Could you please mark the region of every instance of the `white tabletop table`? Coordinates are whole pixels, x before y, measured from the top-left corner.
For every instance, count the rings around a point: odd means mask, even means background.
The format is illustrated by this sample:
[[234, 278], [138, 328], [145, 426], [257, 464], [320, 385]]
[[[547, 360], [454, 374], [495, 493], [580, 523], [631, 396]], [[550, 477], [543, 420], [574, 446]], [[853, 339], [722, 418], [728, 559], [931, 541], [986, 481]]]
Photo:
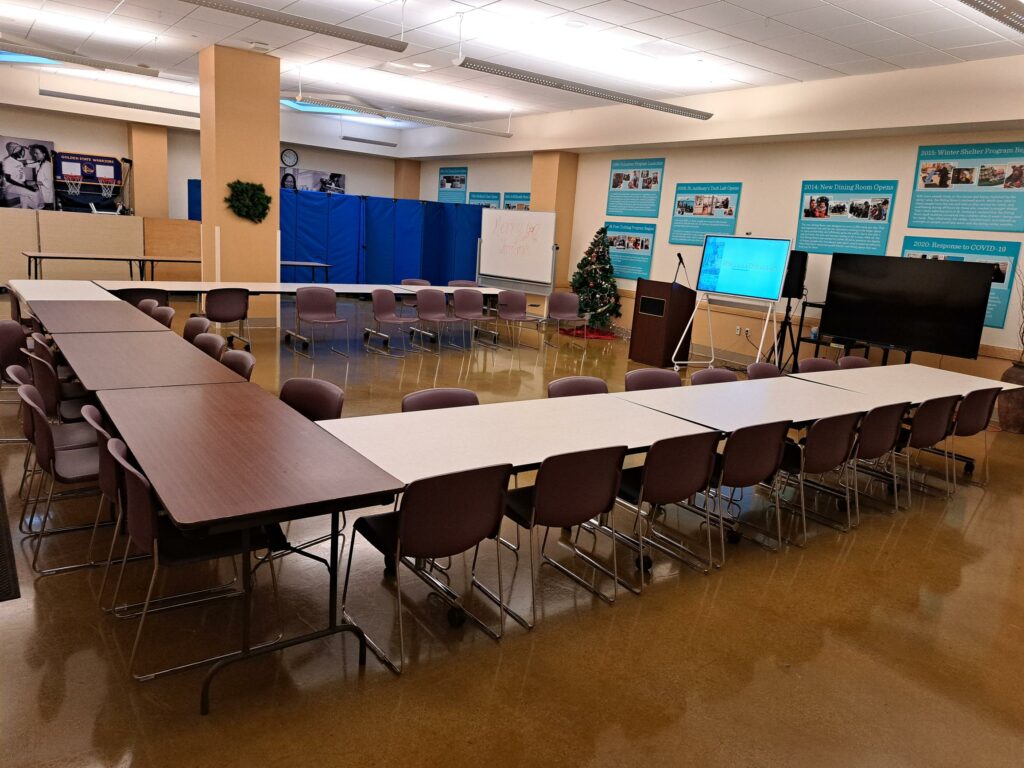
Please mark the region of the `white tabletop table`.
[[893, 396], [870, 396], [833, 387], [827, 387], [789, 377], [774, 378], [620, 393], [612, 395], [626, 401], [726, 432], [744, 427], [781, 421], [805, 423], [824, 418], [858, 412], [866, 412], [877, 406], [901, 402]]
[[928, 399], [953, 395], [965, 395], [974, 390], [1002, 387], [1004, 391], [1021, 388], [1016, 385], [985, 378], [910, 363], [898, 365], [880, 366], [793, 375], [789, 378], [825, 385], [874, 397], [881, 397], [918, 404]]
[[67, 300], [74, 301], [92, 300], [103, 301], [117, 301], [116, 297], [94, 283], [86, 280], [53, 280], [13, 279], [8, 282], [9, 288], [25, 302], [39, 301]]
[[293, 295], [300, 288], [309, 286], [330, 288], [339, 296], [359, 296], [370, 295], [374, 289], [389, 290], [397, 294], [412, 293], [399, 286], [387, 284], [306, 283], [243, 282], [235, 281], [135, 281], [97, 280], [94, 284], [108, 291], [126, 289], [154, 289], [163, 290], [173, 294], [202, 294], [217, 288], [240, 287], [254, 294]]
[[323, 428], [387, 472], [407, 483], [423, 478], [508, 462], [519, 471], [535, 468], [546, 458], [568, 452], [622, 445], [637, 453], [663, 438], [708, 433], [708, 428], [649, 409], [639, 407], [609, 394], [517, 401], [485, 405], [318, 421]]
[[447, 295], [453, 295], [456, 290], [465, 289], [477, 290], [486, 297], [495, 297], [503, 290], [497, 288], [481, 286], [458, 286], [436, 285], [400, 285], [396, 284], [389, 287], [398, 291], [402, 291], [411, 293], [431, 289], [443, 291]]

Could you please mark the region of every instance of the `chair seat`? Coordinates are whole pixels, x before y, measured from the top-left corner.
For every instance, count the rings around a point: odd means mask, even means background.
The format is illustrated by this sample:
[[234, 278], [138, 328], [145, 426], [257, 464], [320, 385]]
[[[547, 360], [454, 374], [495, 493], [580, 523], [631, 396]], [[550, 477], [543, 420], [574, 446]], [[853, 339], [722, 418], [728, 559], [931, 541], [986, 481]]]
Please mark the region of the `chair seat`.
[[357, 519], [353, 526], [354, 530], [363, 536], [373, 547], [386, 556], [393, 557], [397, 547], [399, 526], [399, 512], [387, 512], [378, 514], [364, 516]]
[[621, 479], [618, 497], [630, 504], [636, 505], [639, 501], [643, 474], [643, 466], [624, 468], [621, 474]]
[[60, 403], [59, 410], [60, 419], [65, 422], [75, 422], [83, 420], [81, 411], [84, 406], [90, 403], [88, 399], [76, 399], [74, 400], [64, 400]]
[[[163, 564], [169, 565], [205, 561], [244, 553], [241, 531], [217, 534], [191, 535], [182, 532], [166, 514], [158, 517], [157, 536], [160, 557]], [[252, 529], [250, 537], [250, 552], [268, 547], [268, 535], [261, 529]]]
[[506, 497], [505, 516], [521, 527], [529, 529], [533, 526], [533, 506], [534, 486], [529, 486], [508, 491]]
[[424, 313], [420, 313], [418, 319], [422, 321], [438, 323], [448, 323], [459, 322], [461, 318], [459, 318], [445, 314]]
[[62, 382], [66, 382], [75, 378], [75, 372], [70, 366], [62, 364], [57, 364], [57, 377]]
[[54, 473], [57, 480], [62, 483], [75, 483], [93, 481], [98, 480], [99, 466], [99, 449], [95, 446], [85, 447], [55, 452], [54, 461]]
[[71, 449], [93, 446], [97, 443], [96, 431], [93, 427], [84, 422], [55, 424], [51, 427], [54, 439], [54, 446], [57, 451], [65, 451]]
[[501, 320], [509, 322], [539, 322], [543, 319], [541, 318], [524, 313], [504, 314], [502, 313], [497, 316]]
[[417, 317], [403, 316], [392, 313], [391, 314], [381, 315], [377, 315], [375, 318], [378, 322], [401, 325], [413, 324], [417, 321]]
[[72, 400], [85, 398], [90, 392], [79, 382], [67, 382], [60, 385], [61, 400]]
[[548, 320], [567, 321], [576, 321], [583, 322], [585, 319], [577, 315], [554, 313], [548, 315]]
[[801, 469], [801, 451], [799, 445], [789, 440], [784, 443], [783, 458], [781, 466], [781, 470], [789, 474], [798, 474]]
[[297, 317], [301, 322], [330, 324], [337, 323], [348, 323], [347, 319], [333, 314], [315, 312], [313, 313], [303, 313]]

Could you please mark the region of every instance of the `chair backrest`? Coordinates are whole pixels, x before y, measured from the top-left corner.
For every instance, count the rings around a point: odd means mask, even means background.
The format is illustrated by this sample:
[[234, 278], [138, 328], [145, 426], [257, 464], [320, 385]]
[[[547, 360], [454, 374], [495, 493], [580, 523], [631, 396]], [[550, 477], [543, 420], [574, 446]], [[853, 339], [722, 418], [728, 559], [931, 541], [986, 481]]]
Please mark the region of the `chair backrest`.
[[182, 334], [184, 339], [190, 343], [194, 342], [196, 336], [202, 333], [207, 333], [211, 326], [211, 322], [207, 317], [189, 317], [185, 323]]
[[127, 447], [123, 441], [117, 438], [112, 438], [107, 443], [107, 449], [122, 469], [125, 489], [125, 511], [128, 533], [134, 545], [146, 553], [151, 553], [154, 539], [157, 533], [157, 504], [150, 484], [147, 478], [129, 462]]
[[909, 402], [877, 407], [867, 412], [861, 422], [857, 443], [857, 455], [859, 459], [870, 461], [880, 458], [890, 452], [896, 444], [899, 437], [904, 416], [910, 407]]
[[307, 286], [296, 289], [296, 315], [301, 318], [307, 315], [311, 316], [336, 315], [337, 309], [337, 295], [333, 289], [322, 286]]
[[229, 349], [224, 352], [220, 358], [220, 362], [233, 371], [244, 378], [248, 381], [250, 380], [256, 361], [254, 356], [249, 352], [242, 350]]
[[249, 303], [249, 291], [244, 288], [218, 288], [209, 291], [206, 296], [205, 309], [205, 314], [212, 322], [236, 322], [247, 319]]
[[446, 284], [450, 287], [477, 287], [477, 282], [473, 280], [451, 280]]
[[850, 459], [858, 433], [858, 426], [864, 417], [865, 413], [853, 413], [820, 419], [813, 423], [808, 430], [803, 447], [803, 472], [810, 474], [819, 474], [834, 469]]
[[98, 483], [101, 491], [106, 498], [113, 502], [119, 499], [123, 482], [123, 471], [112, 455], [107, 449], [107, 443], [113, 437], [104, 424], [102, 416], [98, 408], [90, 404], [82, 406], [82, 415], [84, 419], [96, 432], [99, 461]]
[[434, 388], [416, 391], [405, 396], [402, 401], [401, 412], [407, 412], [479, 405], [478, 395], [471, 390], [460, 388]]
[[958, 436], [971, 436], [987, 429], [998, 397], [1002, 391], [1001, 386], [969, 392], [963, 399], [958, 408], [955, 421], [954, 434]]
[[[415, 307], [418, 302], [418, 292], [415, 291], [409, 294], [403, 294], [401, 299], [404, 306]], [[430, 286], [430, 281], [416, 278], [406, 278], [401, 281], [400, 285], [419, 286]]]
[[571, 527], [610, 511], [614, 505], [620, 482], [622, 464], [626, 451], [624, 446], [588, 450], [549, 457], [543, 461], [536, 476], [533, 499], [534, 524], [553, 527]]
[[642, 500], [652, 504], [668, 504], [686, 500], [698, 492], [706, 490], [710, 483], [718, 443], [721, 436], [717, 431], [660, 440], [651, 446], [645, 458], [642, 483]]
[[460, 288], [454, 291], [453, 298], [453, 311], [458, 316], [477, 316], [483, 314], [484, 302], [483, 294], [479, 290], [468, 288]]
[[394, 316], [396, 311], [396, 300], [395, 295], [391, 290], [385, 289], [374, 289], [371, 294], [372, 302], [372, 311], [375, 318], [388, 317]]
[[873, 367], [874, 363], [866, 357], [854, 355], [846, 355], [838, 359], [837, 364], [839, 369], [851, 369], [858, 368]]
[[486, 539], [497, 535], [503, 516], [505, 495], [512, 470], [512, 464], [504, 464], [427, 478], [413, 482], [404, 490], [400, 508], [399, 531], [399, 554], [415, 558], [446, 557], [467, 551]]
[[31, 375], [28, 369], [21, 365], [10, 365], [5, 368], [4, 374], [5, 380], [19, 386], [33, 383]]
[[166, 327], [170, 329], [175, 315], [175, 310], [169, 306], [157, 306], [152, 310], [151, 315], [152, 318]]
[[499, 318], [515, 317], [526, 313], [527, 307], [527, 295], [520, 291], [504, 290], [499, 292], [497, 299], [497, 313]]
[[416, 278], [406, 278], [401, 280], [401, 285], [422, 286], [428, 286], [432, 284], [428, 280]]
[[701, 385], [719, 383], [733, 382], [738, 381], [738, 377], [736, 373], [728, 369], [722, 368], [708, 368], [696, 372], [691, 375], [690, 381], [691, 385]]
[[561, 318], [578, 317], [579, 311], [579, 296], [574, 293], [562, 291], [555, 291], [548, 298], [548, 316], [554, 318]]
[[[0, 371], [4, 374], [6, 382], [11, 380], [6, 378], [6, 370], [9, 366], [22, 364], [26, 362], [21, 351], [26, 343], [24, 328], [17, 322], [13, 320], [0, 320]], [[17, 300], [12, 294], [11, 298], [12, 306]]]
[[280, 390], [280, 399], [285, 403], [312, 421], [316, 421], [339, 418], [342, 412], [345, 394], [341, 388], [331, 382], [315, 378], [297, 377], [286, 380]]
[[785, 438], [792, 422], [784, 421], [741, 428], [733, 432], [728, 438], [722, 454], [721, 485], [739, 488], [750, 487], [769, 480], [774, 476], [782, 461]]
[[549, 382], [546, 395], [550, 398], [582, 395], [605, 394], [609, 391], [606, 382], [600, 378], [589, 376], [571, 376], [562, 378]]
[[163, 289], [149, 288], [126, 288], [112, 291], [111, 293], [126, 302], [137, 307], [142, 300], [149, 299], [155, 300], [159, 306], [167, 306], [169, 303], [169, 292]]
[[808, 373], [837, 370], [839, 367], [835, 361], [827, 358], [814, 358], [801, 359], [798, 364], [798, 373]]
[[665, 369], [651, 368], [645, 368], [629, 371], [625, 375], [625, 392], [676, 387], [682, 386], [682, 381], [677, 372]]
[[26, 434], [27, 439], [30, 439], [35, 449], [38, 463], [48, 471], [52, 471], [55, 457], [55, 450], [51, 424], [44, 409], [42, 395], [34, 385], [20, 385], [17, 390], [18, 394], [31, 417], [31, 435]]
[[227, 346], [226, 340], [218, 334], [206, 332], [195, 335], [192, 343], [198, 348], [216, 360], [220, 360]]
[[908, 448], [925, 448], [934, 446], [943, 440], [951, 434], [954, 414], [958, 403], [962, 397], [958, 395], [935, 398], [922, 402], [915, 411], [912, 418], [908, 440]]
[[768, 378], [776, 378], [782, 375], [781, 371], [775, 364], [764, 362], [755, 362], [747, 366], [747, 375], [749, 380], [754, 380]]
[[19, 324], [24, 326], [24, 321], [19, 297], [14, 293], [10, 291], [10, 307], [11, 319]]
[[[44, 410], [49, 418], [57, 418], [60, 405], [60, 384], [53, 366], [36, 353], [28, 353], [32, 376], [32, 383], [41, 395], [44, 405]], [[48, 347], [36, 345], [36, 350], [48, 349]]]
[[435, 318], [439, 316], [443, 316], [447, 314], [447, 302], [445, 293], [438, 289], [428, 288], [417, 292], [417, 313], [420, 317], [429, 318]]
[[148, 315], [152, 315], [153, 311], [159, 306], [157, 299], [147, 298], [139, 301], [136, 306], [139, 310]]

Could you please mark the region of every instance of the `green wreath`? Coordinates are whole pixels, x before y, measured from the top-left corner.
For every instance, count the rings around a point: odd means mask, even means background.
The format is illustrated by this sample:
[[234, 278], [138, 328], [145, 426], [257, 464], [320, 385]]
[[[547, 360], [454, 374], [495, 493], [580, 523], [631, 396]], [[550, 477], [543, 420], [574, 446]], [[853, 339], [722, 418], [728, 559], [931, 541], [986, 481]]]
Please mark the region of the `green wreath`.
[[259, 183], [244, 182], [240, 180], [236, 180], [228, 184], [230, 195], [223, 199], [237, 216], [259, 223], [263, 221], [268, 215], [272, 198], [266, 194], [264, 185]]

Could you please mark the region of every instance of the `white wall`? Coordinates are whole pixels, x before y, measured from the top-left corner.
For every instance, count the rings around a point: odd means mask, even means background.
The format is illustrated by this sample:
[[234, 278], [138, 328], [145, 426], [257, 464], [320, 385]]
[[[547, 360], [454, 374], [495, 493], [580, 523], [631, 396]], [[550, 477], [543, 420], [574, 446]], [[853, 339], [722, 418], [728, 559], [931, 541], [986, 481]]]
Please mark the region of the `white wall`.
[[346, 194], [391, 197], [394, 193], [394, 160], [386, 157], [378, 157], [319, 147], [305, 146], [283, 142], [281, 147], [292, 147], [299, 155], [298, 168], [344, 173], [346, 177]]
[[[1022, 140], [1024, 131], [981, 133], [926, 133], [903, 136], [725, 145], [680, 149], [631, 148], [610, 152], [580, 155], [570, 264], [573, 271], [596, 230], [606, 221], [632, 221], [652, 223], [656, 220], [605, 216], [611, 159], [665, 157], [666, 164], [651, 279], [671, 280], [675, 270], [677, 252], [682, 252], [691, 280], [696, 280], [700, 262], [700, 247], [668, 244], [675, 184], [685, 182], [743, 182], [743, 187], [737, 221], [737, 234], [796, 239], [802, 180], [899, 179], [899, 187], [892, 215], [888, 254], [900, 256], [904, 235], [1020, 241], [1020, 234], [914, 229], [907, 228], [919, 144], [970, 143]], [[810, 300], [824, 299], [831, 257], [811, 253], [806, 286]], [[1020, 319], [1019, 302], [1013, 301], [1004, 329], [985, 329], [982, 343], [1011, 348], [1018, 347], [1015, 330]], [[620, 289], [635, 289], [635, 281], [619, 280]]]
[[424, 200], [436, 201], [438, 193], [437, 185], [439, 168], [450, 166], [468, 166], [468, 192], [497, 192], [502, 194], [506, 192], [529, 193], [531, 189], [532, 165], [532, 154], [505, 157], [462, 159], [429, 160], [422, 162], [420, 181], [420, 198]]
[[52, 141], [59, 152], [76, 152], [120, 158], [126, 156], [128, 151], [127, 124], [121, 121], [17, 107], [5, 106], [0, 111], [0, 135]]

